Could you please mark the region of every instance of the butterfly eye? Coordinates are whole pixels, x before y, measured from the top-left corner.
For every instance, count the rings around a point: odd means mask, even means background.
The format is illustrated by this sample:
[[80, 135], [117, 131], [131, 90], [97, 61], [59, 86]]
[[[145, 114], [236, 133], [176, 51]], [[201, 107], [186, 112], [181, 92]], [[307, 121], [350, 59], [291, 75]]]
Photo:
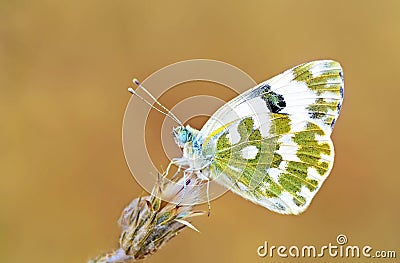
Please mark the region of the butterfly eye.
[[179, 138], [181, 142], [186, 143], [188, 139], [187, 136], [187, 131], [188, 130], [184, 129], [180, 132]]

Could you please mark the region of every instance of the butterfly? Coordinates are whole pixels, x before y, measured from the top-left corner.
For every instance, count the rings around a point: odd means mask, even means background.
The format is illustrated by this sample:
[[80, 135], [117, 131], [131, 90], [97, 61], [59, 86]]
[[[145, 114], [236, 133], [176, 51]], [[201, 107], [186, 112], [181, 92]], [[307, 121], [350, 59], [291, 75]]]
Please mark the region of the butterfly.
[[[344, 80], [341, 66], [338, 62], [330, 60], [318, 60], [296, 66], [268, 80], [241, 94], [225, 104], [215, 112], [200, 130], [184, 125], [169, 110], [167, 116], [175, 120], [179, 125], [173, 129], [173, 136], [177, 144], [183, 151], [182, 157], [173, 159], [171, 163], [184, 170], [184, 175], [193, 174], [203, 180], [212, 180], [228, 188], [233, 192], [255, 203], [280, 214], [298, 214], [304, 212], [332, 170], [334, 159], [334, 147], [330, 136], [340, 111], [344, 96]], [[162, 108], [167, 109], [157, 102]]]

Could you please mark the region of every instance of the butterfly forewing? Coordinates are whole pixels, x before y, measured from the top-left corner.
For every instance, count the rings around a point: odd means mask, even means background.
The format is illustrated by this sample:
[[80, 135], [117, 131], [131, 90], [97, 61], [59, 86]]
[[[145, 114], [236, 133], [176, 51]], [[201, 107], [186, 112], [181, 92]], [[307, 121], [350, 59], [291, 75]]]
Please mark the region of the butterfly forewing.
[[327, 60], [321, 60], [302, 64], [275, 77], [261, 84], [270, 86], [271, 93], [283, 95], [286, 105], [279, 113], [292, 115], [298, 118], [310, 120], [325, 130], [330, 135], [340, 111], [343, 99], [344, 91], [343, 75], [341, 66], [338, 62]]

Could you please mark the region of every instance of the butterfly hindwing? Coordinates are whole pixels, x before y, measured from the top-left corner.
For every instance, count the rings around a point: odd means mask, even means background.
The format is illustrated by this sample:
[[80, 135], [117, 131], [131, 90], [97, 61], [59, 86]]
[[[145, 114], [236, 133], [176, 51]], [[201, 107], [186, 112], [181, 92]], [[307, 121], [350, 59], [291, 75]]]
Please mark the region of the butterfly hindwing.
[[[332, 142], [324, 130], [311, 122], [293, 120], [289, 115], [268, 113], [267, 114], [271, 122], [270, 127], [276, 126], [275, 132], [268, 137], [262, 137], [259, 127], [255, 126], [254, 116], [247, 117], [239, 121], [231, 122], [219, 135], [215, 145], [214, 161], [210, 167], [215, 181], [228, 187], [234, 192], [255, 203], [277, 212], [287, 214], [297, 214], [303, 212], [308, 206], [321, 185], [328, 175], [332, 167], [334, 154]], [[240, 140], [234, 139], [230, 134], [239, 134]]]

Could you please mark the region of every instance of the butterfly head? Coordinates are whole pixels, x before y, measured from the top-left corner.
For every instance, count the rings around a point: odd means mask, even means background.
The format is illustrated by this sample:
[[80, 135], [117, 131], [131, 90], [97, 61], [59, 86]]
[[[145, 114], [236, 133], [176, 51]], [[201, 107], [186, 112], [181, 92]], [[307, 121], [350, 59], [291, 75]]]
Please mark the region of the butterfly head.
[[174, 128], [173, 129], [173, 136], [175, 140], [175, 141], [179, 147], [183, 148], [186, 143], [193, 141], [194, 135], [194, 129], [193, 129], [189, 126], [183, 127], [185, 126], [179, 126]]

